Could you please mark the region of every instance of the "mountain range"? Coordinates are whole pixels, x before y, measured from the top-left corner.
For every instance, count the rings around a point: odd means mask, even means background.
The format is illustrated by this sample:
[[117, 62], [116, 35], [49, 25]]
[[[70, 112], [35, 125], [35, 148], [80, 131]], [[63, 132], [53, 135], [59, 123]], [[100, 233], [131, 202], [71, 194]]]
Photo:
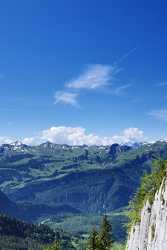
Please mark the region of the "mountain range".
[[[4, 144], [0, 146], [0, 188], [3, 193], [9, 197], [7, 199], [1, 192], [0, 199], [5, 200], [0, 204], [7, 204], [8, 212], [9, 215], [11, 210], [13, 214], [29, 221], [46, 221], [56, 216], [58, 217], [76, 215], [100, 215], [106, 213], [111, 213], [118, 212], [127, 206], [140, 184], [140, 179], [144, 174], [150, 172], [153, 160], [161, 158], [166, 160], [167, 156], [167, 142], [163, 141], [159, 141], [151, 144], [149, 143], [129, 145], [123, 145], [115, 144], [108, 146], [89, 146], [85, 145], [79, 146], [60, 145], [47, 142], [37, 146], [29, 146], [18, 142], [10, 144]], [[1, 206], [0, 211], [5, 211]]]

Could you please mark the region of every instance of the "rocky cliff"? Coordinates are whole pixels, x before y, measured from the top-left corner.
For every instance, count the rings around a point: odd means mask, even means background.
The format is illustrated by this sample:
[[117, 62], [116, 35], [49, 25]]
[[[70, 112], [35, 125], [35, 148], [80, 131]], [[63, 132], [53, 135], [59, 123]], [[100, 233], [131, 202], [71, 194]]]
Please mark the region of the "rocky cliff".
[[154, 201], [153, 202], [151, 206], [148, 201], [145, 204], [141, 212], [141, 219], [140, 223], [136, 224], [137, 225], [132, 226], [129, 236], [126, 249], [129, 250], [167, 250], [167, 179], [165, 178], [162, 182], [160, 188], [155, 195]]

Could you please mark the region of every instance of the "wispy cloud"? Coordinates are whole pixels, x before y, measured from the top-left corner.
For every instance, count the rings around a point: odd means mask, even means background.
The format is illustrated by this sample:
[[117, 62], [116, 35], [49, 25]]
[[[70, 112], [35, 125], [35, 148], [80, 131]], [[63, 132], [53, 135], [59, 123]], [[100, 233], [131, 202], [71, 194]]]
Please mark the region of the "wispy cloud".
[[162, 109], [160, 110], [154, 110], [149, 113], [149, 115], [156, 119], [167, 122], [167, 109]]
[[77, 107], [79, 107], [79, 105], [77, 101], [77, 98], [79, 94], [78, 93], [74, 93], [63, 91], [57, 91], [54, 96], [55, 102], [53, 103], [57, 104], [59, 103], [71, 105]]
[[82, 74], [75, 79], [66, 83], [66, 87], [76, 89], [95, 89], [108, 85], [112, 83], [113, 76], [115, 75], [117, 71], [116, 68], [115, 68], [111, 66], [99, 64], [94, 64], [96, 65], [91, 65], [87, 67], [88, 68], [84, 70]]
[[124, 84], [126, 85], [119, 86], [112, 91], [113, 94], [117, 96], [119, 96], [124, 95], [127, 90], [132, 87], [132, 84]]
[[161, 87], [167, 86], [167, 81], [162, 82], [158, 83], [157, 82], [156, 86]]
[[97, 64], [93, 64], [86, 67], [80, 75], [73, 79], [68, 81], [64, 84], [64, 90], [62, 91], [58, 91], [56, 92], [54, 97], [55, 101], [55, 104], [60, 103], [69, 104], [73, 106], [74, 107], [78, 107], [79, 105], [77, 99], [80, 95], [82, 91], [94, 91], [98, 89], [99, 90], [105, 93], [106, 90], [108, 94], [109, 93], [118, 96], [120, 96], [124, 94], [127, 89], [131, 87], [131, 84], [125, 84], [121, 86], [117, 86], [118, 81], [117, 77], [118, 73], [122, 70], [116, 64], [123, 61], [123, 60], [136, 50], [136, 48], [134, 48], [127, 53], [122, 56], [117, 62], [115, 62], [114, 66], [110, 65]]

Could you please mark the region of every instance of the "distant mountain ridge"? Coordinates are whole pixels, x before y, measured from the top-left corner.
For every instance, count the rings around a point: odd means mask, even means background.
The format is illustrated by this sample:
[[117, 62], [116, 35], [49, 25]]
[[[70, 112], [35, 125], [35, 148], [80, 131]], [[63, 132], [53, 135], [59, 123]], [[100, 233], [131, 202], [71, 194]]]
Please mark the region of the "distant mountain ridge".
[[139, 147], [143, 144], [141, 143], [136, 143], [138, 142], [133, 143], [129, 143], [121, 144], [116, 143], [109, 145], [103, 146], [105, 145], [92, 145], [90, 146], [85, 144], [81, 145], [77, 145], [59, 144], [53, 143], [49, 141], [47, 141], [41, 144], [35, 146], [31, 145], [27, 145], [23, 143], [20, 141], [16, 141], [11, 143], [0, 144], [1, 151], [2, 150], [4, 149], [14, 151], [27, 150], [31, 150], [32, 148], [47, 149], [53, 150], [54, 149], [72, 149], [83, 148], [87, 149], [93, 147], [99, 148], [102, 149], [108, 149], [111, 147], [115, 147], [115, 146], [123, 148], [130, 147]]
[[140, 178], [145, 172], [149, 172], [152, 160], [162, 158], [167, 158], [167, 143], [162, 141], [151, 144], [147, 144], [123, 145], [115, 144], [108, 146], [89, 146], [85, 145], [79, 146], [60, 145], [47, 142], [37, 146], [29, 146], [19, 143], [5, 144], [0, 146], [0, 189], [7, 194], [14, 202], [29, 203], [34, 206], [58, 208], [61, 207], [68, 208], [70, 212], [73, 211], [84, 213], [102, 213], [105, 211], [111, 211], [122, 208], [127, 205], [129, 200], [138, 187], [140, 182]]

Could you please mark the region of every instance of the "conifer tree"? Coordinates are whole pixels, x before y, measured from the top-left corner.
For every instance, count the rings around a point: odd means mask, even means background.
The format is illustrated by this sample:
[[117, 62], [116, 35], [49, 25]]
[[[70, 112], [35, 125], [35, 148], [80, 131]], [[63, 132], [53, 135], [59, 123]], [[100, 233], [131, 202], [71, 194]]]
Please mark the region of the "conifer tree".
[[98, 233], [94, 227], [89, 237], [88, 242], [88, 246], [87, 250], [97, 250], [98, 248], [97, 249], [98, 243]]
[[106, 215], [105, 215], [102, 220], [102, 221], [99, 234], [98, 237], [98, 248], [96, 249], [101, 250], [110, 250], [112, 245], [112, 241], [111, 232], [112, 228], [110, 224]]

